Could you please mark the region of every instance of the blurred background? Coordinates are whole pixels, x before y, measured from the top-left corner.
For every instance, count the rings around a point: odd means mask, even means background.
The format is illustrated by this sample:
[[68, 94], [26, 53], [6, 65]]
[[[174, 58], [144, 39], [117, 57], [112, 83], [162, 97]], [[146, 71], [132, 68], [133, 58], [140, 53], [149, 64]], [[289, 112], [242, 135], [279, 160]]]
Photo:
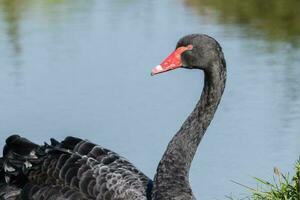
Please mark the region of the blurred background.
[[227, 61], [228, 71], [228, 78], [226, 90], [216, 115], [197, 151], [190, 174], [193, 191], [198, 199], [225, 199], [225, 195], [232, 193], [239, 195], [247, 192], [244, 188], [231, 182], [232, 180], [251, 186], [257, 186], [252, 176], [272, 180], [273, 167], [277, 166], [284, 172], [291, 172], [300, 152], [300, 7], [299, 0], [246, 1], [232, 0], [125, 0], [121, 1], [111, 0], [91, 1], [71, 0], [0, 0], [0, 146], [2, 147], [7, 136], [13, 133], [18, 133], [38, 143], [49, 140], [50, 136], [61, 140], [68, 135], [85, 138], [117, 152], [126, 157], [147, 175], [153, 177], [158, 163], [169, 141], [193, 108], [199, 97], [203, 84], [203, 74], [198, 71], [180, 69], [150, 78], [150, 70], [158, 64], [173, 50], [179, 38], [189, 33], [205, 33], [217, 39], [222, 46]]

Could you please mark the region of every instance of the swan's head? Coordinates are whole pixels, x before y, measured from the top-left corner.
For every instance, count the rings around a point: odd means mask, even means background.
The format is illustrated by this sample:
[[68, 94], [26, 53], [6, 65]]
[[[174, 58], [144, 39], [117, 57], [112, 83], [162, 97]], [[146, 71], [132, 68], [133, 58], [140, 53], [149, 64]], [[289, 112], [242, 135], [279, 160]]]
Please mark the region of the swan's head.
[[196, 69], [200, 69], [206, 71], [217, 65], [213, 65], [213, 63], [221, 60], [223, 62], [224, 59], [221, 47], [215, 39], [206, 35], [202, 34], [193, 34], [182, 37], [177, 43], [175, 51], [170, 54], [161, 64], [152, 69], [152, 75], [168, 71], [179, 68]]

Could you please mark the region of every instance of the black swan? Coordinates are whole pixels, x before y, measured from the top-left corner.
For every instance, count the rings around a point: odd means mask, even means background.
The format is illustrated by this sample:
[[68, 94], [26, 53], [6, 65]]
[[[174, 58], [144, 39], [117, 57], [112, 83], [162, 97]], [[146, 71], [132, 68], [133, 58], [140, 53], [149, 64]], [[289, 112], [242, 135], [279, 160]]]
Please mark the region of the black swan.
[[179, 200], [195, 199], [189, 183], [189, 170], [198, 145], [211, 121], [217, 108], [224, 90], [226, 79], [226, 66], [221, 47], [215, 39], [203, 34], [191, 34], [180, 39], [176, 46], [176, 50], [159, 65], [152, 70], [152, 75], [178, 68], [197, 69], [203, 70], [205, 75], [204, 86], [200, 99], [195, 108], [172, 139], [167, 148], [159, 164], [153, 181], [145, 175], [124, 158], [109, 150], [85, 140], [69, 136], [60, 142], [52, 139], [50, 144], [38, 145], [18, 135], [13, 135], [7, 138], [3, 151], [3, 156], [0, 160], [0, 199], [9, 200], [21, 199], [36, 200], [73, 200], [77, 199], [88, 200], [92, 199], [105, 200]]

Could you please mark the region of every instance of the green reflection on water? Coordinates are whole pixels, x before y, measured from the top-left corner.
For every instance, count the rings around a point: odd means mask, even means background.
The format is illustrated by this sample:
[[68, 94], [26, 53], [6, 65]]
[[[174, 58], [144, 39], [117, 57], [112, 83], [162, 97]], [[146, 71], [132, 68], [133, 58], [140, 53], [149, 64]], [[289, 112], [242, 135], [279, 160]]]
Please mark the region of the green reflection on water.
[[[46, 1], [31, 0], [26, 1], [20, 0], [0, 0], [0, 26], [4, 29], [2, 34], [0, 29], [0, 37], [3, 37], [3, 35], [7, 36], [8, 40], [11, 45], [13, 54], [17, 59], [22, 53], [22, 39], [24, 36], [22, 29], [25, 25], [24, 26], [26, 20], [30, 20], [33, 18], [39, 17], [43, 18], [40, 23], [44, 23], [50, 26], [52, 24], [66, 24], [70, 18], [71, 15], [75, 15], [79, 11], [81, 11], [85, 9], [90, 8], [93, 1], [85, 2], [78, 0], [69, 1], [65, 0], [44, 0]], [[62, 9], [58, 9], [59, 6]], [[57, 29], [53, 29], [54, 32]]]
[[238, 0], [185, 0], [186, 4], [196, 10], [200, 15], [205, 15], [207, 10], [210, 9], [217, 11], [217, 18], [221, 23], [247, 25], [251, 27], [252, 29], [245, 31], [250, 35], [256, 35], [262, 33], [265, 38], [272, 40], [278, 40], [290, 42], [294, 46], [300, 47], [299, 37], [300, 38], [300, 0], [271, 0], [269, 1], [253, 0], [242, 1]]
[[10, 37], [10, 42], [11, 42], [15, 53], [18, 54], [20, 53], [21, 49], [20, 43], [19, 40], [19, 26], [20, 12], [22, 1], [18, 0], [0, 0], [0, 6], [4, 11], [4, 20], [7, 24], [7, 33]]

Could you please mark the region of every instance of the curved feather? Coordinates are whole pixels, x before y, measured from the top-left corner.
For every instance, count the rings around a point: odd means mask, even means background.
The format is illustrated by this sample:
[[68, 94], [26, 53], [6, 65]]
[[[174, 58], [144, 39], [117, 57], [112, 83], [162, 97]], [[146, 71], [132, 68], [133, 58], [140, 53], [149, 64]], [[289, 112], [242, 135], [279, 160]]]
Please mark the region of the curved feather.
[[15, 135], [8, 138], [4, 150], [3, 168], [5, 168], [4, 176], [9, 177], [9, 184], [22, 189], [20, 195], [21, 199], [50, 199], [81, 199], [85, 200], [90, 199], [104, 200], [147, 199], [146, 195], [148, 184], [151, 180], [124, 158], [109, 150], [82, 139], [72, 137], [68, 137], [61, 142], [51, 139], [51, 145], [46, 145], [40, 146], [33, 143], [24, 138]]
[[20, 194], [21, 193], [21, 189], [15, 186], [11, 186], [6, 183], [4, 167], [4, 159], [2, 158], [0, 158], [0, 199], [13, 200], [17, 199], [17, 198]]

